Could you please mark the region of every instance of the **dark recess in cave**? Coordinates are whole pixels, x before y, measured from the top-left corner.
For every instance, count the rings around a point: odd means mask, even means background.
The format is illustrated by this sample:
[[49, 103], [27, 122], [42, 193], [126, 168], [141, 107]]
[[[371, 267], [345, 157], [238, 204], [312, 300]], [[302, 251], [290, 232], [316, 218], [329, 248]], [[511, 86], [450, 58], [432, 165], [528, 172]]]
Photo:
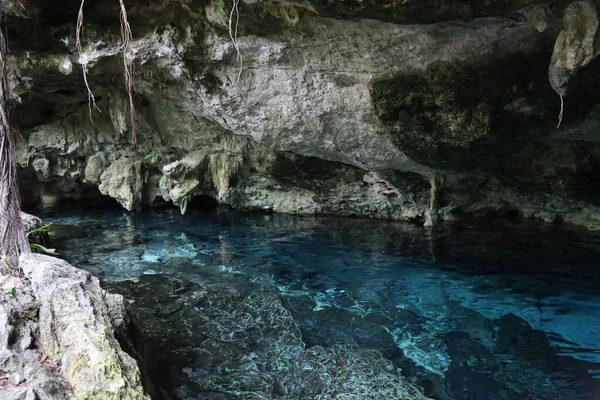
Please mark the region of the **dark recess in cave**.
[[212, 210], [217, 208], [219, 204], [217, 200], [213, 197], [208, 195], [199, 195], [194, 197], [188, 205], [188, 209], [203, 210]]

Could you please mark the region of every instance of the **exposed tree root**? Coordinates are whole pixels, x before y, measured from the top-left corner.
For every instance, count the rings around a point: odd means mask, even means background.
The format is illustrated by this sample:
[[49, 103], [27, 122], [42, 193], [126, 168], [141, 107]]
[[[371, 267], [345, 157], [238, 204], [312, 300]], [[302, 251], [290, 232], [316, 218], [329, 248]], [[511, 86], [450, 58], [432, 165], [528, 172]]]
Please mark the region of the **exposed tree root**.
[[[129, 101], [129, 109], [131, 129], [131, 144], [134, 149], [137, 147], [137, 134], [136, 113], [133, 98], [133, 61], [129, 54], [129, 46], [132, 39], [132, 32], [128, 21], [127, 12], [123, 0], [119, 0], [120, 10], [121, 38], [121, 45], [118, 49], [122, 52], [124, 65], [123, 70], [124, 74], [125, 88], [127, 92]], [[84, 81], [88, 94], [88, 103], [90, 120], [93, 122], [92, 115], [92, 110], [95, 109], [101, 112], [96, 104], [94, 94], [90, 88], [87, 76], [87, 63], [83, 55], [81, 42], [83, 29], [83, 9], [85, 0], [81, 0], [77, 21], [76, 30], [76, 45], [79, 55], [82, 68]]]
[[14, 133], [11, 128], [7, 103], [8, 99], [9, 88], [6, 65], [6, 55], [7, 49], [4, 36], [0, 29], [0, 257], [0, 273], [6, 273], [19, 274], [18, 263], [18, 258], [21, 253], [30, 251], [20, 216], [20, 200], [18, 184]]

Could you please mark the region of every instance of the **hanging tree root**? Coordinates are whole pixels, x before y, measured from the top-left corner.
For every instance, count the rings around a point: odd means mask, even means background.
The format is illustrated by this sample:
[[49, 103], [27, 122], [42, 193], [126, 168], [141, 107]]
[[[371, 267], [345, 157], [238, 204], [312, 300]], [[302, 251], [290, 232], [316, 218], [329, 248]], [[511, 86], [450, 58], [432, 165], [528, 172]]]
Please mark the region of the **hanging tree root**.
[[563, 116], [564, 107], [564, 103], [563, 96], [559, 94], [560, 98], [561, 105], [560, 107], [559, 120], [558, 122], [557, 129], [559, 128], [562, 122]]
[[132, 32], [128, 21], [126, 9], [123, 0], [119, 0], [120, 6], [120, 12], [121, 34], [122, 43], [120, 49], [123, 54], [125, 87], [128, 95], [129, 103], [129, 109], [131, 129], [131, 144], [133, 149], [137, 148], [136, 113], [133, 98], [133, 60], [128, 55], [129, 46], [132, 39]]
[[[229, 17], [229, 21], [228, 25], [229, 31], [229, 35], [233, 45], [237, 53], [236, 61], [239, 61], [240, 66], [239, 67], [238, 75], [235, 83], [237, 84], [240, 79], [243, 67], [243, 60], [238, 44], [237, 39], [237, 35], [239, 23], [239, 0], [232, 0], [232, 8]], [[233, 17], [235, 13], [236, 19], [235, 27], [233, 27]]]
[[[129, 57], [129, 46], [132, 39], [132, 32], [128, 21], [126, 9], [123, 0], [119, 0], [120, 10], [121, 38], [121, 45], [118, 49], [123, 53], [125, 90], [127, 91], [129, 102], [129, 109], [131, 128], [131, 144], [134, 149], [137, 147], [137, 134], [136, 113], [133, 98], [133, 62], [131, 57]], [[81, 43], [83, 28], [83, 9], [85, 0], [81, 0], [77, 21], [76, 30], [76, 45], [82, 66], [83, 76], [84, 81], [88, 94], [88, 103], [90, 120], [93, 122], [92, 115], [92, 109], [100, 110], [96, 104], [94, 94], [90, 88], [87, 76], [87, 61], [81, 58], [83, 53]]]
[[19, 254], [30, 251], [27, 239], [20, 216], [20, 201], [17, 172], [14, 133], [11, 128], [7, 103], [9, 91], [6, 63], [6, 55], [7, 49], [4, 36], [0, 29], [0, 258], [0, 273], [10, 273], [14, 275], [19, 275], [18, 262]]
[[83, 9], [85, 0], [82, 0], [80, 6], [77, 19], [76, 32], [76, 46], [78, 51], [80, 62], [82, 66], [83, 79], [87, 90], [88, 98], [89, 117], [91, 122], [93, 123], [92, 110], [95, 109], [100, 112], [101, 112], [97, 106], [95, 100], [94, 94], [90, 88], [87, 78], [87, 62], [81, 59], [83, 53], [81, 43], [81, 39], [83, 31]]

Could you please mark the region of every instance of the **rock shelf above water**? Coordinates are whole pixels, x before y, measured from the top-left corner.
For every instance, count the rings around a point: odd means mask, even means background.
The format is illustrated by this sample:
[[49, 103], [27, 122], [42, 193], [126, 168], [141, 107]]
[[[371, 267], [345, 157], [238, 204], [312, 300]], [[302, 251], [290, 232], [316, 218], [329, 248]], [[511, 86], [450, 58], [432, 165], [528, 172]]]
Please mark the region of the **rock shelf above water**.
[[[226, 0], [146, 3], [135, 0], [127, 5], [133, 36], [128, 55], [135, 65], [134, 90], [139, 146], [131, 151], [128, 108], [122, 80], [117, 4], [85, 4], [83, 55], [74, 46], [75, 17], [80, 3], [67, 0], [40, 5], [7, 1], [14, 121], [23, 132], [19, 147], [23, 201], [50, 205], [62, 200], [98, 200], [110, 195], [129, 210], [172, 202], [185, 211], [197, 196], [206, 196], [239, 209], [260, 209], [293, 213], [343, 215], [432, 223], [474, 216], [519, 216], [551, 222], [569, 222], [595, 229], [600, 228], [600, 212], [596, 176], [600, 170], [598, 70], [596, 34], [599, 9], [592, 0], [574, 2], [560, 1], [459, 2], [341, 1], [239, 1], [239, 23], [234, 45], [228, 31], [231, 4]], [[82, 62], [87, 63], [88, 79], [102, 113], [94, 112], [90, 121], [86, 89], [81, 76]], [[556, 128], [561, 103], [557, 92], [564, 98], [562, 127]]]

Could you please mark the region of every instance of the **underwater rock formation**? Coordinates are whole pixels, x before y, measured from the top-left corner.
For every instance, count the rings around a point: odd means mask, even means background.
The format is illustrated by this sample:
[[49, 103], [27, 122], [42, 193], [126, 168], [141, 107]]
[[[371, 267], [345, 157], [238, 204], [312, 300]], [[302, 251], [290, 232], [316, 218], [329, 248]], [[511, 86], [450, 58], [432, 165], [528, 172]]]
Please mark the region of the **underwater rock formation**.
[[140, 356], [148, 385], [154, 399], [246, 399], [265, 400], [274, 398], [289, 399], [325, 398], [382, 400], [387, 399], [403, 399], [426, 400], [420, 389], [408, 381], [392, 363], [375, 350], [366, 350], [349, 341], [331, 347], [313, 346], [306, 349], [299, 326], [279, 299], [277, 293], [259, 290], [257, 285], [248, 287], [244, 278], [233, 275], [228, 282], [208, 285], [193, 283], [182, 278], [164, 275], [151, 275], [109, 285], [110, 289], [136, 301], [128, 305], [132, 318], [131, 336], [135, 338], [134, 351]]

